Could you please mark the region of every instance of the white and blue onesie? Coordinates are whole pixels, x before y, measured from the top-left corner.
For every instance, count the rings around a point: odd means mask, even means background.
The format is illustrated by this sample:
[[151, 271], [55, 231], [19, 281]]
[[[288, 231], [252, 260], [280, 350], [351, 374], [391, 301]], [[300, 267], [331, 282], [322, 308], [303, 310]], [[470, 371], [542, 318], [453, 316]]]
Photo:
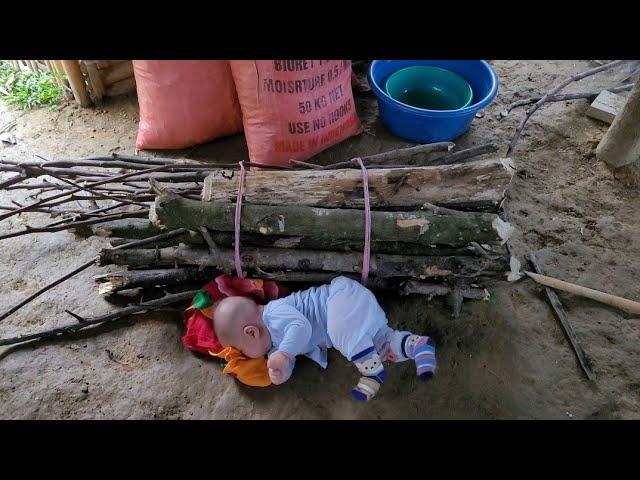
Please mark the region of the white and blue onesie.
[[[434, 345], [430, 338], [393, 330], [388, 325], [387, 318], [372, 292], [353, 279], [342, 276], [334, 279], [330, 284], [311, 288], [268, 303], [263, 310], [263, 320], [270, 333], [273, 346], [269, 353], [279, 350], [292, 356], [305, 355], [323, 367], [327, 368], [327, 348], [335, 348], [350, 361], [354, 362], [362, 376], [352, 393], [358, 400], [369, 400], [376, 394], [385, 377], [385, 372], [382, 362], [386, 360], [403, 361], [410, 358], [415, 360], [419, 375], [424, 378], [432, 376], [436, 366]], [[294, 367], [295, 359], [290, 368]]]

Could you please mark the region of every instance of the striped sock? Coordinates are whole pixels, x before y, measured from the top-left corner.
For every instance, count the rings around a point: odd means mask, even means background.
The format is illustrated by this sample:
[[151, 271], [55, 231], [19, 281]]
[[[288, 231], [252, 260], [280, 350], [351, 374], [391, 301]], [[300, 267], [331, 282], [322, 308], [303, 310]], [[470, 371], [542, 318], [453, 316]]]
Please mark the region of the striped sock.
[[375, 396], [385, 379], [386, 374], [380, 358], [374, 347], [369, 347], [353, 357], [352, 360], [362, 375], [357, 384], [352, 391], [353, 397], [361, 401], [369, 401]]
[[415, 361], [418, 377], [425, 379], [433, 377], [436, 367], [435, 347], [431, 338], [426, 336], [412, 335], [406, 335], [402, 341], [402, 350], [405, 355]]

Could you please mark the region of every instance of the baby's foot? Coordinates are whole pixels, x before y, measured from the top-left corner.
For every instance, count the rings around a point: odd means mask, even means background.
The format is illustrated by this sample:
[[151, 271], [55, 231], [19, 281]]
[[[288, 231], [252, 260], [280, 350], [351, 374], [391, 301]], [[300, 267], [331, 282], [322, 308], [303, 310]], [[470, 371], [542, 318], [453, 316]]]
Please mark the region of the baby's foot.
[[375, 396], [385, 379], [386, 375], [381, 359], [373, 347], [371, 347], [354, 356], [352, 360], [362, 375], [356, 387], [352, 390], [352, 394], [355, 399], [362, 401], [369, 401]]
[[426, 336], [411, 335], [404, 338], [403, 349], [408, 357], [414, 360], [416, 365], [417, 376], [422, 379], [427, 380], [433, 377], [436, 369], [435, 346], [432, 339]]

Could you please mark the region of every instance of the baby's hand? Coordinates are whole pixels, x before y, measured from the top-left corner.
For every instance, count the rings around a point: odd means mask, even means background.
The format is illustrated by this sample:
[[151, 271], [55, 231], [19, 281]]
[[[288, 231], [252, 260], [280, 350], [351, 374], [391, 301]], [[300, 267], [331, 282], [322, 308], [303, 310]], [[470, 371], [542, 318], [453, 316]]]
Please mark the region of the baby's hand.
[[273, 384], [279, 385], [287, 381], [291, 374], [292, 369], [290, 367], [293, 357], [287, 353], [278, 350], [269, 356], [267, 364], [269, 376]]

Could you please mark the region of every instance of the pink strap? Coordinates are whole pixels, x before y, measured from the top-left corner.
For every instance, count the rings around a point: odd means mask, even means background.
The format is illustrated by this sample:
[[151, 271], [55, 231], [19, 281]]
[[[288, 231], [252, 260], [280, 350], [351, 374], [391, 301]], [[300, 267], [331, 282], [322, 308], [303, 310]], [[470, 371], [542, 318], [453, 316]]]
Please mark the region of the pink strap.
[[360, 157], [352, 159], [360, 166], [362, 173], [364, 195], [365, 217], [365, 236], [363, 260], [362, 273], [362, 283], [365, 284], [367, 283], [370, 265], [370, 250], [371, 222], [370, 201], [368, 181], [368, 172]]
[[240, 230], [241, 208], [244, 189], [245, 172], [244, 161], [239, 161], [240, 169], [240, 173], [237, 197], [235, 211], [235, 253], [234, 258], [237, 277], [243, 278], [242, 265], [240, 255]]

